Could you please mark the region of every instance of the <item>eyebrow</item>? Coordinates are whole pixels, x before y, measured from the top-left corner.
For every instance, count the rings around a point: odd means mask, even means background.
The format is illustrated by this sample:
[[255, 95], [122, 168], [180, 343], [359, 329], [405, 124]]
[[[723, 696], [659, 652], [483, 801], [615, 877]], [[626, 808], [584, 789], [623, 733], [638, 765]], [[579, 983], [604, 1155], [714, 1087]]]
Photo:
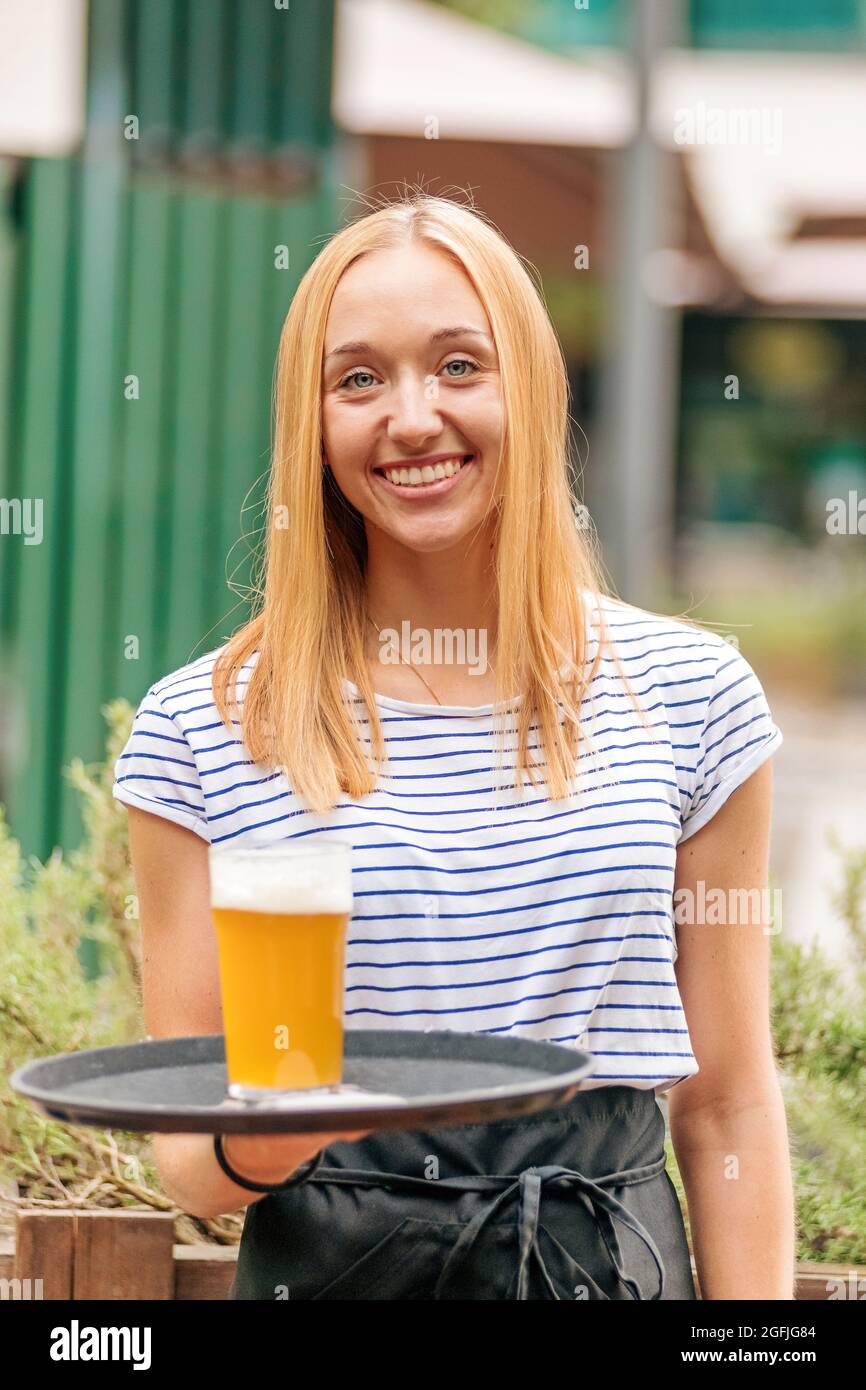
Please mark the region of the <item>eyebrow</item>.
[[[464, 326], [455, 326], [441, 329], [431, 334], [427, 344], [431, 345], [440, 341], [471, 336], [479, 338], [491, 343], [490, 336], [479, 330]], [[369, 343], [364, 341], [346, 342], [326, 355], [325, 362], [341, 356], [368, 353], [373, 353], [377, 350]]]

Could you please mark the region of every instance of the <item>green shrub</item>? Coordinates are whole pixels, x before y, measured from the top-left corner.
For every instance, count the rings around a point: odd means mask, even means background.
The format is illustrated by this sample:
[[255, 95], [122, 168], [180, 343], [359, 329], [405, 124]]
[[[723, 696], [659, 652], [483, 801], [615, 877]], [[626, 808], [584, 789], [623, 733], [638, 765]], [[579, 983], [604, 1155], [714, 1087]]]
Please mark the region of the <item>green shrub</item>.
[[[67, 1125], [44, 1115], [10, 1088], [7, 1077], [23, 1063], [42, 1056], [140, 1040], [142, 1036], [140, 935], [134, 885], [128, 862], [126, 811], [111, 795], [114, 764], [129, 735], [134, 710], [126, 700], [116, 700], [102, 709], [108, 726], [105, 761], [91, 768], [75, 760], [65, 774], [81, 796], [85, 835], [82, 847], [65, 858], [56, 850], [44, 865], [34, 858], [25, 864], [0, 806], [0, 1092], [0, 1186], [7, 1215], [18, 1205], [45, 1207], [128, 1206], [178, 1210], [162, 1192], [148, 1137], [139, 1133]], [[178, 1213], [177, 1240], [199, 1241], [205, 1233], [219, 1240], [237, 1240], [241, 1226], [238, 1215], [204, 1221]], [[87, 969], [89, 942], [98, 955], [98, 970]]]
[[[771, 1002], [773, 1035], [788, 1124], [797, 1209], [797, 1261], [866, 1265], [866, 1030], [866, 947], [863, 936], [863, 853], [845, 850], [836, 842], [842, 861], [842, 887], [832, 899], [847, 923], [862, 964], [845, 975], [814, 943], [808, 947], [785, 940], [783, 932], [771, 939]], [[671, 1145], [668, 1141], [669, 1169], [682, 1204], [685, 1194]]]

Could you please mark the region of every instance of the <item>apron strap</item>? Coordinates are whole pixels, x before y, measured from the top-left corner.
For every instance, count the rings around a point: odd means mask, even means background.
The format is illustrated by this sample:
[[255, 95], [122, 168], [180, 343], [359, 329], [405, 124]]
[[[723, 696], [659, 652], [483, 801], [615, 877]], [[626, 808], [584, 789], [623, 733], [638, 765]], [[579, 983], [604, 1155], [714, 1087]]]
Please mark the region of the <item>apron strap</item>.
[[[618, 1278], [636, 1300], [644, 1301], [645, 1297], [638, 1283], [625, 1273], [613, 1221], [619, 1220], [641, 1239], [651, 1254], [658, 1274], [658, 1290], [651, 1295], [649, 1301], [661, 1299], [664, 1288], [664, 1268], [659, 1250], [646, 1228], [614, 1197], [600, 1185], [577, 1171], [554, 1165], [525, 1169], [512, 1184], [481, 1210], [466, 1226], [451, 1249], [440, 1274], [433, 1297], [439, 1299], [457, 1270], [464, 1262], [487, 1223], [510, 1201], [516, 1198], [519, 1251], [518, 1275], [516, 1299], [528, 1299], [528, 1268], [530, 1255], [534, 1255], [548, 1291], [558, 1298], [538, 1244], [537, 1231], [542, 1189], [548, 1183], [576, 1188], [589, 1202]], [[662, 1165], [651, 1165], [661, 1171]]]
[[[518, 1268], [516, 1299], [528, 1299], [529, 1260], [533, 1255], [545, 1285], [554, 1299], [559, 1299], [540, 1250], [537, 1235], [543, 1189], [547, 1183], [575, 1189], [588, 1203], [617, 1276], [636, 1301], [656, 1301], [663, 1296], [665, 1272], [659, 1249], [646, 1228], [605, 1188], [630, 1186], [652, 1179], [664, 1170], [666, 1159], [664, 1152], [656, 1162], [591, 1179], [577, 1171], [556, 1165], [527, 1168], [516, 1175], [471, 1175], [432, 1180], [399, 1173], [359, 1169], [323, 1168], [310, 1176], [310, 1182], [344, 1184], [354, 1186], [377, 1186], [406, 1191], [443, 1192], [490, 1191], [498, 1194], [466, 1224], [444, 1262], [433, 1296], [439, 1300], [460, 1266], [464, 1263], [484, 1228], [510, 1201], [517, 1200]], [[625, 1272], [614, 1222], [619, 1221], [635, 1233], [650, 1252], [658, 1274], [658, 1289], [646, 1299], [638, 1283]], [[587, 1277], [578, 1264], [577, 1269]]]

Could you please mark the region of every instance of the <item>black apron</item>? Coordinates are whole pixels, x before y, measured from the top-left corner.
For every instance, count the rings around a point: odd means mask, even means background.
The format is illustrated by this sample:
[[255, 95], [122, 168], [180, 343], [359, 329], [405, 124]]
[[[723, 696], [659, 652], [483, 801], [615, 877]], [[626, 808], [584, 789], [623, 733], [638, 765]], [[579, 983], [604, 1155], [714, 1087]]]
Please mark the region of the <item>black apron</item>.
[[422, 1131], [384, 1132], [328, 1147], [317, 1171], [302, 1185], [266, 1196], [248, 1206], [229, 1299], [485, 1299], [695, 1300], [696, 1296], [680, 1204], [665, 1165], [665, 1119], [654, 1091], [614, 1084], [578, 1093], [567, 1105], [527, 1118]]

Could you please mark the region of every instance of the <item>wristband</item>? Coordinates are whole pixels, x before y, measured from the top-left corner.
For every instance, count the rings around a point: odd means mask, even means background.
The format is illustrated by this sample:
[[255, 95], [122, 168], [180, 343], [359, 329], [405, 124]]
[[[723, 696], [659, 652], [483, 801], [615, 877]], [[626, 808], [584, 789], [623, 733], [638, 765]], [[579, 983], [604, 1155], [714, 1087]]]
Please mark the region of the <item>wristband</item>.
[[214, 1134], [214, 1151], [221, 1168], [230, 1179], [240, 1187], [256, 1192], [275, 1192], [303, 1184], [315, 1173], [322, 1163], [325, 1150], [321, 1149], [306, 1166], [306, 1171], [302, 1171], [304, 1164], [281, 1183], [259, 1183], [242, 1177], [233, 1170], [227, 1159], [222, 1146], [222, 1134]]

